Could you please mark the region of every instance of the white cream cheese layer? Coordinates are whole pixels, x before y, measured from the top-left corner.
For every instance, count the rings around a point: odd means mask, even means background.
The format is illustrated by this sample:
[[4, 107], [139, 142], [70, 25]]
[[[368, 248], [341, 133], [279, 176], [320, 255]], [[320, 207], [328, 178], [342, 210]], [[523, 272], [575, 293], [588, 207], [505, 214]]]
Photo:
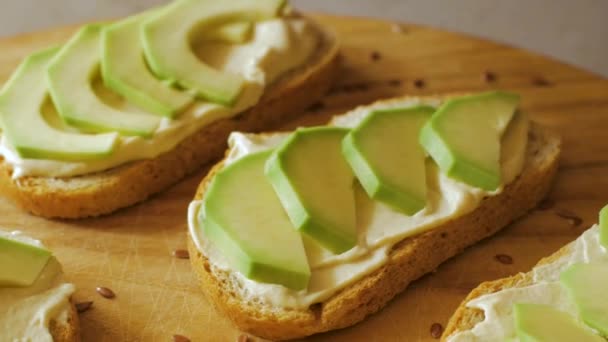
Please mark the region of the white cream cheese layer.
[[[442, 174], [430, 159], [427, 165], [428, 201], [425, 209], [413, 216], [407, 216], [394, 211], [387, 206], [370, 199], [360, 186], [356, 186], [357, 223], [359, 240], [358, 245], [349, 251], [336, 256], [304, 236], [305, 247], [312, 272], [309, 288], [302, 291], [294, 291], [278, 285], [260, 283], [248, 279], [237, 272], [233, 272], [233, 280], [239, 282], [244, 296], [270, 305], [282, 307], [302, 308], [327, 299], [341, 289], [353, 283], [382, 266], [388, 259], [390, 250], [393, 245], [404, 238], [418, 234], [474, 210], [485, 196], [492, 196], [501, 192], [488, 193], [451, 179]], [[504, 184], [510, 183], [522, 170], [525, 160], [529, 123], [525, 115], [520, 113], [516, 117], [503, 137], [502, 152], [502, 163]], [[288, 134], [261, 135], [233, 133], [229, 140], [230, 149], [226, 163], [229, 164], [246, 155], [275, 147], [285, 139]], [[230, 270], [229, 266], [220, 252], [203, 236], [198, 217], [201, 203], [195, 201], [189, 207], [189, 223], [190, 235], [200, 251], [208, 258], [216, 270]], [[402, 101], [357, 109], [334, 120], [333, 125], [345, 127], [354, 127], [374, 108], [402, 107], [420, 104], [419, 99], [406, 102]], [[437, 105], [440, 103], [434, 102], [425, 104]]]
[[[0, 153], [13, 168], [13, 178], [27, 176], [68, 177], [103, 171], [132, 161], [153, 158], [172, 149], [183, 140], [209, 123], [222, 118], [230, 117], [246, 110], [258, 103], [267, 85], [276, 81], [287, 72], [305, 64], [318, 48], [320, 40], [318, 29], [314, 25], [302, 19], [285, 18], [260, 22], [255, 25], [252, 39], [248, 43], [236, 45], [213, 42], [206, 43], [198, 47], [200, 58], [206, 63], [218, 69], [243, 76], [245, 83], [244, 89], [236, 105], [230, 108], [215, 104], [198, 102], [174, 120], [163, 118], [159, 127], [152, 138], [146, 139], [139, 137], [121, 137], [117, 149], [110, 157], [99, 160], [83, 162], [68, 162], [52, 160], [22, 159], [3, 135], [0, 144]], [[107, 103], [115, 107], [133, 110], [138, 110], [106, 89], [101, 89], [100, 82], [96, 92]], [[57, 120], [50, 119], [58, 125]]]
[[[0, 341], [28, 341], [53, 342], [52, 336], [49, 331], [49, 322], [54, 319], [59, 325], [66, 324], [70, 310], [70, 304], [69, 299], [75, 290], [73, 285], [64, 282], [61, 267], [58, 261], [53, 256], [41, 273], [35, 283], [28, 287], [20, 288], [0, 288]], [[24, 236], [17, 232], [9, 233], [0, 231], [0, 236], [40, 247], [44, 247], [41, 242]]]
[[467, 303], [467, 307], [483, 310], [485, 318], [471, 330], [460, 332], [452, 336], [447, 340], [451, 342], [504, 341], [509, 337], [517, 342], [512, 309], [514, 303], [546, 304], [568, 313], [580, 320], [574, 303], [569, 296], [566, 290], [559, 282], [560, 274], [569, 267], [577, 263], [604, 262], [608, 265], [608, 251], [599, 243], [599, 227], [595, 225], [584, 233], [568, 247], [568, 251], [564, 256], [553, 262], [533, 268], [533, 284], [525, 287], [511, 288], [477, 298]]

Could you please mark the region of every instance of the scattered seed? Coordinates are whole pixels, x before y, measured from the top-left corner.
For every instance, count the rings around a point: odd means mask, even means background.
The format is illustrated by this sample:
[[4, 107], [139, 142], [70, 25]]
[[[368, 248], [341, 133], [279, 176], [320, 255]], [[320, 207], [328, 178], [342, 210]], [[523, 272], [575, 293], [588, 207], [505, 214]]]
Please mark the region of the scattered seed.
[[177, 334], [173, 335], [173, 342], [190, 342], [191, 340], [187, 337], [186, 337], [182, 335]]
[[483, 78], [485, 82], [490, 83], [495, 82], [497, 79], [497, 75], [494, 73], [490, 71], [485, 71], [483, 74]]
[[426, 85], [425, 81], [422, 79], [416, 79], [413, 84], [414, 84], [415, 87], [420, 89], [425, 87]]
[[319, 111], [325, 108], [325, 104], [323, 102], [319, 101], [314, 103], [306, 109], [308, 110], [306, 111], [314, 112]]
[[392, 79], [394, 80], [389, 80], [388, 82], [389, 86], [396, 87], [400, 87], [402, 85], [402, 81], [398, 79]]
[[532, 80], [532, 84], [539, 87], [546, 87], [551, 86], [551, 83], [547, 80], [541, 77], [537, 77]]
[[371, 58], [373, 61], [377, 61], [381, 59], [382, 57], [380, 53], [376, 51], [373, 51], [371, 54]]
[[548, 210], [554, 207], [555, 204], [553, 200], [548, 198], [540, 202], [538, 206], [537, 205], [537, 209], [542, 211], [547, 210]]
[[431, 336], [435, 339], [439, 339], [443, 333], [443, 329], [444, 330], [442, 325], [438, 323], [433, 323], [430, 328], [430, 332]]
[[103, 297], [108, 299], [112, 299], [116, 297], [115, 293], [110, 289], [105, 287], [97, 287], [96, 290], [97, 293]]
[[246, 335], [242, 334], [238, 337], [237, 342], [249, 342], [251, 341], [249, 337]]
[[75, 304], [76, 309], [78, 313], [82, 313], [87, 311], [92, 307], [93, 301], [87, 301], [85, 302], [80, 302]]
[[190, 258], [189, 253], [187, 250], [181, 249], [176, 249], [178, 250], [174, 250], [172, 253], [173, 256], [179, 259], [188, 259]]
[[568, 210], [562, 209], [556, 209], [555, 214], [556, 212], [556, 215], [568, 221], [571, 226], [576, 227], [582, 224], [582, 219], [574, 213]]
[[511, 256], [504, 254], [498, 254], [496, 255], [495, 256], [495, 260], [496, 260], [501, 263], [504, 264], [508, 265], [513, 264], [513, 259]]

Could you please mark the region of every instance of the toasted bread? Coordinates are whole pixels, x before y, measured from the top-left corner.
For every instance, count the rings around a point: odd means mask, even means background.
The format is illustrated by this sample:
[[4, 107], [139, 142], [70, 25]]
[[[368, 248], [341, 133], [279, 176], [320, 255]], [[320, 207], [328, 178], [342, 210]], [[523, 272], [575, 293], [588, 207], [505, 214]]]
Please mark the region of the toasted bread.
[[80, 342], [80, 329], [78, 313], [76, 308], [73, 302], [71, 300], [70, 305], [70, 309], [66, 323], [61, 324], [54, 320], [51, 320], [49, 327], [50, 332], [54, 342]]
[[73, 219], [97, 216], [107, 214], [142, 201], [152, 195], [165, 189], [202, 166], [221, 158], [229, 133], [233, 131], [247, 131], [254, 132], [273, 127], [292, 118], [319, 99], [329, 88], [337, 73], [338, 55], [338, 44], [334, 35], [320, 28], [322, 38], [319, 47], [306, 65], [287, 73], [267, 89], [259, 103], [252, 108], [233, 117], [212, 122], [181, 142], [173, 149], [155, 158], [133, 162], [104, 171], [75, 177], [57, 178], [30, 176], [14, 179], [12, 167], [0, 155], [0, 191], [10, 197], [22, 207], [33, 214], [49, 218], [62, 218]]
[[[484, 198], [479, 207], [472, 212], [454, 219], [443, 225], [419, 235], [407, 238], [394, 245], [388, 262], [352, 285], [340, 291], [325, 301], [301, 310], [262, 306], [258, 303], [244, 300], [231, 280], [230, 273], [212, 267], [206, 256], [199, 251], [190, 239], [189, 246], [192, 264], [204, 293], [243, 331], [272, 340], [294, 339], [353, 325], [384, 307], [394, 296], [402, 291], [413, 281], [434, 270], [443, 262], [461, 252], [467, 247], [495, 233], [536, 206], [547, 193], [556, 174], [560, 152], [560, 138], [533, 122], [530, 127], [525, 166], [518, 178], [506, 186], [499, 195]], [[202, 199], [210, 181], [223, 165], [221, 161], [207, 175], [198, 188], [196, 199]], [[389, 102], [406, 101], [408, 97], [384, 101]]]

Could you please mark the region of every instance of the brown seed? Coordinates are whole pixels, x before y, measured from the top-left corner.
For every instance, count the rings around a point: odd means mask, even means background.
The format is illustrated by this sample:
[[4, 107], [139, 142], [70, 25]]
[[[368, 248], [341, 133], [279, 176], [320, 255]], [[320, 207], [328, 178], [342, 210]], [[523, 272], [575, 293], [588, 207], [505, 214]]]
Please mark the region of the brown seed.
[[503, 264], [507, 264], [508, 265], [513, 264], [513, 259], [511, 256], [504, 254], [497, 254], [494, 259]]
[[319, 111], [325, 108], [325, 104], [321, 101], [319, 101], [314, 103], [306, 109], [309, 111], [314, 112]]
[[547, 80], [541, 77], [537, 77], [532, 80], [532, 84], [539, 87], [547, 87], [551, 85], [551, 83]]
[[108, 299], [112, 299], [116, 297], [115, 293], [110, 289], [105, 287], [97, 287], [96, 290], [97, 293], [103, 297]]
[[425, 81], [422, 79], [416, 79], [413, 84], [414, 84], [415, 87], [420, 89], [425, 87], [426, 85]]
[[190, 258], [189, 253], [187, 250], [181, 249], [176, 249], [178, 250], [174, 250], [172, 253], [173, 256], [179, 259], [188, 259]]
[[381, 59], [382, 57], [380, 53], [376, 51], [373, 51], [370, 56], [373, 61], [377, 61]]
[[483, 78], [487, 83], [491, 83], [496, 81], [497, 79], [497, 75], [494, 73], [490, 71], [485, 71], [483, 74]]
[[250, 338], [246, 335], [242, 334], [238, 337], [237, 342], [250, 342]]
[[85, 302], [80, 302], [75, 304], [76, 309], [78, 313], [82, 313], [89, 310], [92, 307], [93, 301], [87, 301]]
[[574, 213], [568, 210], [564, 209], [556, 209], [555, 211], [556, 215], [568, 221], [571, 226], [576, 227], [582, 224], [582, 219]]
[[538, 210], [547, 210], [553, 208], [554, 204], [555, 205], [554, 201], [548, 198], [540, 202], [538, 206], [537, 207]]
[[437, 323], [433, 323], [431, 326], [430, 331], [431, 336], [435, 339], [439, 339], [441, 336], [443, 332], [443, 327], [441, 324]]
[[174, 334], [173, 337], [173, 342], [190, 342], [191, 340], [189, 338], [182, 335], [176, 334]]

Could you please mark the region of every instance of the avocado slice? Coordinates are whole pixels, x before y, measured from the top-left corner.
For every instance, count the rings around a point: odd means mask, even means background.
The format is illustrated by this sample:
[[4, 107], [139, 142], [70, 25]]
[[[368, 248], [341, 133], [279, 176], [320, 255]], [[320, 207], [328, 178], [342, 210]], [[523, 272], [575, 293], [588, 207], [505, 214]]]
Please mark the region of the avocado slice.
[[606, 341], [585, 328], [581, 325], [571, 316], [548, 305], [540, 304], [519, 304], [514, 304], [514, 315], [516, 332], [521, 342], [571, 342], [575, 341], [580, 342], [604, 342]]
[[134, 104], [154, 114], [171, 118], [175, 117], [183, 111], [194, 100], [192, 96], [176, 89], [156, 78], [148, 68], [145, 62], [143, 49], [140, 42], [140, 29], [142, 22], [156, 12], [150, 12], [129, 18], [108, 26], [103, 30], [101, 39], [102, 49], [101, 69], [103, 80], [106, 86], [121, 95]]
[[321, 245], [336, 254], [342, 253], [354, 247], [357, 242], [357, 236], [355, 212], [354, 175], [341, 152], [341, 142], [350, 130], [334, 127], [315, 127], [295, 130], [276, 150], [266, 164], [266, 176], [274, 188], [293, 225], [303, 233], [309, 236]]
[[146, 58], [151, 69], [160, 78], [179, 85], [195, 93], [198, 98], [230, 106], [235, 103], [244, 86], [244, 80], [241, 76], [222, 72], [211, 67], [200, 61], [191, 48], [192, 32], [201, 32], [207, 27], [212, 27], [220, 23], [239, 21], [249, 21], [264, 20], [276, 17], [285, 4], [285, 0], [238, 0], [226, 1], [204, 0], [178, 0], [144, 23], [141, 34]]
[[418, 107], [378, 110], [371, 113], [356, 127], [345, 138], [342, 145], [344, 156], [349, 163], [362, 186], [370, 197], [408, 215], [412, 215], [424, 208], [426, 204], [426, 169], [425, 165], [426, 153], [419, 143], [418, 138], [421, 129], [425, 123], [436, 109], [428, 106], [416, 106]]
[[86, 26], [77, 32], [53, 59], [48, 67], [47, 79], [51, 96], [60, 115], [65, 122], [80, 129], [93, 132], [107, 132], [116, 131], [123, 135], [149, 137], [153, 135], [160, 122], [157, 116], [141, 113], [120, 111], [104, 103], [95, 93], [92, 87], [93, 80], [98, 74], [100, 64], [101, 48], [101, 32], [104, 25], [96, 24]]
[[310, 270], [301, 236], [292, 226], [276, 195], [264, 176], [264, 165], [272, 151], [267, 151], [246, 156], [221, 170], [213, 179], [206, 194], [201, 214], [205, 236], [222, 252], [233, 268], [250, 279], [266, 283], [279, 284], [292, 289], [301, 290], [307, 288], [310, 277]]
[[519, 95], [503, 92], [489, 92], [484, 94], [460, 97], [446, 101], [435, 113], [421, 131], [420, 142], [442, 171], [450, 177], [479, 188], [489, 191], [495, 191], [501, 184], [500, 156], [501, 150], [501, 137], [515, 113], [520, 100]]
[[50, 259], [52, 254], [51, 252], [45, 249], [0, 236], [0, 266], [0, 287], [26, 287], [31, 285], [35, 282]]
[[560, 283], [567, 289], [570, 296], [574, 301], [582, 320], [589, 326], [598, 331], [603, 335], [608, 337], [608, 293], [605, 286], [608, 282], [608, 264], [599, 263], [577, 264], [571, 266], [560, 275]]
[[599, 227], [600, 231], [599, 235], [600, 243], [604, 248], [608, 249], [608, 206], [606, 206], [601, 209], [599, 216]]
[[227, 23], [216, 28], [214, 28], [208, 31], [201, 32], [198, 39], [199, 43], [201, 42], [216, 41], [237, 44], [243, 43], [250, 39], [253, 29], [253, 23], [246, 21], [239, 21], [237, 22]]
[[77, 161], [104, 158], [113, 153], [117, 141], [117, 134], [113, 133], [98, 135], [89, 135], [66, 132], [53, 127], [44, 119], [41, 109], [49, 97], [45, 80], [47, 65], [57, 52], [59, 48], [52, 48], [27, 56], [0, 92], [0, 120], [4, 133], [10, 144], [21, 157], [36, 159], [53, 159], [71, 161]]

